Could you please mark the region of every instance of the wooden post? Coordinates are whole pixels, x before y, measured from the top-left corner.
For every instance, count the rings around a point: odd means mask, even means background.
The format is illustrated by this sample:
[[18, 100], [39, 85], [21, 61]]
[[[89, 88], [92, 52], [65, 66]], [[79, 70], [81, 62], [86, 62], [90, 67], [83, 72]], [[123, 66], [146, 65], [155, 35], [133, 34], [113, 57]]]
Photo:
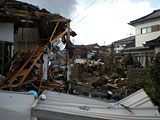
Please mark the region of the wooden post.
[[[40, 85], [38, 91], [38, 97], [40, 95], [41, 85], [42, 87], [43, 78], [45, 73], [45, 69], [44, 67], [44, 72], [42, 69], [42, 73], [40, 81]], [[43, 66], [43, 65], [42, 64], [42, 66]]]
[[[70, 22], [68, 22], [67, 25], [67, 38], [66, 45], [70, 40]], [[70, 62], [69, 61], [69, 56], [67, 48], [66, 50], [66, 63]]]
[[[67, 72], [67, 76], [66, 77], [68, 78], [66, 78], [68, 82], [68, 88], [67, 92], [69, 93], [70, 88], [71, 90], [70, 77], [71, 71], [70, 64], [69, 53], [67, 52], [69, 52], [66, 48], [66, 64]], [[67, 25], [67, 38], [66, 45], [70, 40], [70, 22], [68, 22]]]

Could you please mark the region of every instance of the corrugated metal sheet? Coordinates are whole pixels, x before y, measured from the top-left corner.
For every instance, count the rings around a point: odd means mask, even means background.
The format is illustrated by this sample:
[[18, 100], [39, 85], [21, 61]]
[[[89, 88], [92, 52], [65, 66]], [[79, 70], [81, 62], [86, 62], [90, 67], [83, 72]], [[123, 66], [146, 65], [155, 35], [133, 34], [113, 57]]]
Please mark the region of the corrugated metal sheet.
[[39, 118], [43, 120], [45, 119], [52, 120], [100, 120], [132, 120], [130, 119], [137, 120], [159, 120], [160, 118], [159, 111], [158, 113], [157, 107], [130, 107], [130, 109], [132, 113], [132, 116], [128, 110], [121, 106], [111, 106], [111, 104], [102, 101], [86, 98], [81, 97], [72, 95], [54, 92], [49, 91], [45, 91], [42, 96], [45, 95], [47, 99], [40, 99], [35, 107], [32, 108], [32, 116]]
[[0, 120], [30, 120], [31, 118], [31, 107], [34, 102], [34, 96], [33, 94], [17, 92], [1, 91], [0, 92]]
[[134, 107], [154, 107], [154, 106], [147, 94], [145, 93], [143, 89], [140, 89], [140, 90], [125, 98], [117, 102], [120, 104], [123, 104], [127, 106]]

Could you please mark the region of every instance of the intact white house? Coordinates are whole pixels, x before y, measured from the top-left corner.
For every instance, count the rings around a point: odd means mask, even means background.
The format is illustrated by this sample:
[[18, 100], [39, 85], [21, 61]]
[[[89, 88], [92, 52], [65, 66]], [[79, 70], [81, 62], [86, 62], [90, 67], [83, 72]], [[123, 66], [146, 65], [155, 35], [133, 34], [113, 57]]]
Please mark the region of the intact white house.
[[135, 27], [135, 35], [136, 39], [135, 44], [136, 47], [140, 47], [144, 45], [145, 43], [146, 45], [146, 41], [149, 41], [154, 39], [160, 36], [160, 9], [156, 10], [155, 10], [151, 13], [138, 19], [131, 21], [129, 24]]
[[[132, 54], [133, 57], [141, 63], [141, 65], [145, 67], [147, 65], [152, 61], [154, 54], [160, 50], [160, 45], [157, 44], [158, 41], [159, 43], [160, 29], [160, 9], [156, 10], [155, 10], [151, 13], [138, 19], [131, 21], [129, 24], [135, 27], [135, 47], [130, 48], [126, 49], [125, 48], [125, 53], [129, 53]], [[154, 46], [153, 44], [154, 42]]]

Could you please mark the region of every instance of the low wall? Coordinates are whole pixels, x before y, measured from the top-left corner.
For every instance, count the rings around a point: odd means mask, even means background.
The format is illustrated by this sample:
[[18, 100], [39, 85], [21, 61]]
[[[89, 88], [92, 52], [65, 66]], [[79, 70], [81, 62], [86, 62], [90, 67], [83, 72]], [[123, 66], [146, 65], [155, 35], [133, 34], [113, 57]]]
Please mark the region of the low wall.
[[146, 73], [146, 69], [144, 68], [136, 68], [132, 65], [128, 65], [127, 68], [127, 77], [129, 81], [131, 81], [135, 80], [139, 78]]

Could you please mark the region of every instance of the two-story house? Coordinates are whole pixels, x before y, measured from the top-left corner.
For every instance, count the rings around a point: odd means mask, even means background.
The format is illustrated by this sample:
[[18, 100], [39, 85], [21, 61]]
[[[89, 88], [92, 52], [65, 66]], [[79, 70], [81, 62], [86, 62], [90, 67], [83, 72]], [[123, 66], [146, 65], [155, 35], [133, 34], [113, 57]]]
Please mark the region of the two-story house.
[[133, 57], [137, 60], [144, 66], [145, 66], [151, 62], [155, 52], [156, 52], [160, 50], [158, 46], [156, 45], [156, 47], [150, 47], [151, 44], [148, 43], [153, 40], [154, 40], [154, 45], [160, 35], [160, 9], [157, 10], [155, 10], [151, 13], [138, 19], [131, 21], [129, 24], [135, 27], [135, 47], [131, 48], [125, 50], [126, 53], [131, 53]]
[[131, 21], [129, 24], [135, 27], [136, 40], [135, 45], [137, 47], [143, 46], [143, 44], [146, 44], [146, 41], [149, 41], [154, 39], [160, 36], [160, 9], [156, 10], [155, 10], [151, 13], [145, 16], [135, 20]]

